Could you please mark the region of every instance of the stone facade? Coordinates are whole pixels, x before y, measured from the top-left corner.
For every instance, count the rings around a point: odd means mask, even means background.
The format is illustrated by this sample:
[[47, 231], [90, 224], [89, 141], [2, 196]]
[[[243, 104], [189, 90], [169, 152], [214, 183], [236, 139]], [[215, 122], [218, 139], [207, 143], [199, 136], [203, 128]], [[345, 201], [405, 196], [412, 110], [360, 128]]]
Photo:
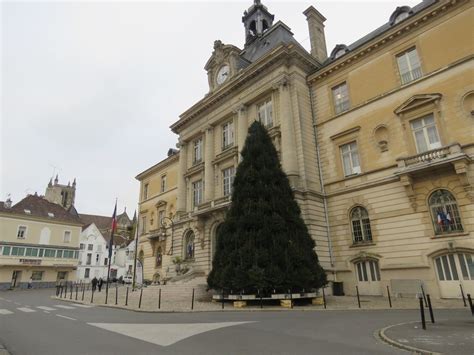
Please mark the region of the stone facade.
[[[465, 290], [474, 293], [473, 194], [473, 125], [472, 44], [469, 37], [473, 7], [466, 1], [433, 1], [427, 0], [412, 8], [397, 8], [387, 23], [349, 46], [339, 44], [327, 58], [324, 31], [324, 16], [311, 6], [304, 12], [309, 26], [311, 54], [300, 46], [285, 23], [273, 23], [273, 16], [258, 0], [244, 14], [243, 20], [246, 33], [246, 42], [243, 50], [216, 40], [212, 55], [205, 67], [208, 73], [210, 91], [205, 97], [183, 113], [171, 128], [179, 137], [179, 158], [169, 165], [170, 157], [136, 177], [141, 181], [140, 212], [150, 216], [150, 205], [156, 204], [155, 198], [143, 197], [143, 191], [169, 169], [176, 173], [176, 187], [173, 191], [172, 234], [161, 235], [171, 257], [184, 260], [181, 266], [195, 274], [207, 274], [211, 268], [216, 232], [230, 203], [230, 187], [249, 124], [256, 119], [266, 125], [281, 159], [282, 166], [289, 178], [309, 230], [316, 243], [316, 252], [331, 281], [343, 281], [346, 294], [354, 294], [356, 285], [362, 294], [382, 295], [390, 287], [395, 294], [413, 294], [421, 291], [420, 284], [435, 297], [459, 297], [461, 283]], [[154, 248], [151, 242], [141, 242], [146, 270]], [[169, 262], [159, 275], [168, 278], [177, 274]], [[148, 239], [154, 234], [145, 230]]]

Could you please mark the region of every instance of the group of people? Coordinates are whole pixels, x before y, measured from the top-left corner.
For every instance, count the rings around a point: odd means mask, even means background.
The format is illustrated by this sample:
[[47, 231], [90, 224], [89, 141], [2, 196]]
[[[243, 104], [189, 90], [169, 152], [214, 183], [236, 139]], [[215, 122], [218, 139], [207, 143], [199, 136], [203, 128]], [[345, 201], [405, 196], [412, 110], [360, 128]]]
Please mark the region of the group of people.
[[92, 291], [96, 291], [96, 290], [98, 287], [98, 291], [101, 292], [101, 288], [102, 288], [104, 282], [102, 278], [97, 279], [95, 276], [91, 281], [92, 287]]

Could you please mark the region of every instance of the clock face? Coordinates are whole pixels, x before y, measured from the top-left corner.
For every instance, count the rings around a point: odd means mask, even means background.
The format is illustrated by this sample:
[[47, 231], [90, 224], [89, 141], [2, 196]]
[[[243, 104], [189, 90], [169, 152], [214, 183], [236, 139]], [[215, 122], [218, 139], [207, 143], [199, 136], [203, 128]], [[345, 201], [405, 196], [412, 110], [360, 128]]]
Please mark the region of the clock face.
[[229, 67], [228, 65], [224, 65], [218, 70], [216, 81], [218, 85], [220, 85], [226, 81], [230, 73]]

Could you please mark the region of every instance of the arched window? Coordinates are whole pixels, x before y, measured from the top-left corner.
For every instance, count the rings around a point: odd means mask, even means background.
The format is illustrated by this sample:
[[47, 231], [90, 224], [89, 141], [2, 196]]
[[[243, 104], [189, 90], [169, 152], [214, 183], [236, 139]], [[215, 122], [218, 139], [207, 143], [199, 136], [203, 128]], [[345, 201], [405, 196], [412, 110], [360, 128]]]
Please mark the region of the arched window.
[[217, 241], [218, 235], [222, 227], [222, 224], [219, 224], [215, 229], [214, 233], [213, 234], [211, 246], [211, 256], [214, 257], [217, 247]]
[[376, 281], [380, 281], [380, 272], [378, 262], [375, 260], [366, 260], [364, 261], [360, 261], [355, 264], [357, 272], [357, 277], [359, 282]]
[[364, 208], [359, 206], [352, 209], [350, 216], [351, 219], [352, 231], [354, 243], [368, 242], [372, 241], [372, 235], [371, 230], [370, 221], [367, 210]]
[[462, 232], [463, 229], [456, 200], [452, 194], [448, 190], [440, 189], [432, 193], [429, 199], [429, 207], [431, 211], [433, 225], [436, 235], [457, 232]]
[[195, 239], [194, 233], [191, 231], [189, 231], [186, 235], [184, 241], [184, 253], [185, 259], [193, 259], [194, 257], [194, 251], [195, 247], [194, 243]]
[[156, 252], [156, 267], [161, 267], [162, 265], [162, 248], [160, 247], [159, 246]]

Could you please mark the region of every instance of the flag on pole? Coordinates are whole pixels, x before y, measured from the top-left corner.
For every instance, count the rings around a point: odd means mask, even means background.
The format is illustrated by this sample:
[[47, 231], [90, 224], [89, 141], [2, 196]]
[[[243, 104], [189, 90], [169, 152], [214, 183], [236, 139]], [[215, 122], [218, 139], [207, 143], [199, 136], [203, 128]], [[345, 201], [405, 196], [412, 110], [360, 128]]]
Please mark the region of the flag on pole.
[[114, 210], [112, 218], [111, 232], [109, 244], [109, 264], [112, 256], [112, 251], [114, 243], [114, 234], [116, 229], [117, 223], [116, 213], [117, 211], [117, 201], [116, 201]]

